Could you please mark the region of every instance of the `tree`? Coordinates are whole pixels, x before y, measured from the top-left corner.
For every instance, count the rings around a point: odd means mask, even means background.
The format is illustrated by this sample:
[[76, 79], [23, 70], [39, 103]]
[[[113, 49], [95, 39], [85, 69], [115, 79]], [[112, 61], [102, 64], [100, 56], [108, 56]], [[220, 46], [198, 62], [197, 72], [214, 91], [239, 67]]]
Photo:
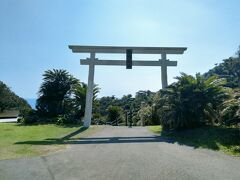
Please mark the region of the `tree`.
[[179, 81], [169, 86], [166, 90], [162, 90], [160, 93], [160, 98], [157, 104], [159, 114], [161, 123], [165, 129], [178, 129], [195, 127], [201, 125], [214, 123], [214, 121], [218, 120], [218, 111], [219, 107], [222, 103], [227, 97], [227, 95], [222, 86], [225, 84], [224, 79], [220, 79], [215, 76], [205, 79], [199, 74], [196, 74], [196, 77], [182, 73], [181, 76], [176, 78]]
[[3, 112], [4, 110], [15, 109], [20, 110], [20, 111], [24, 109], [31, 109], [31, 107], [27, 102], [27, 101], [22, 98], [18, 96], [13, 92], [12, 92], [8, 86], [1, 81], [0, 82], [0, 112]]
[[108, 120], [116, 125], [118, 125], [118, 123], [122, 122], [123, 111], [122, 108], [121, 108], [118, 106], [110, 106], [108, 109]]
[[138, 91], [135, 96], [135, 98], [133, 102], [133, 108], [139, 110], [141, 107], [142, 102], [147, 103], [145, 104], [151, 105], [153, 102], [153, 98], [155, 94], [155, 93], [152, 92], [148, 90], [146, 91]]
[[61, 70], [54, 69], [52, 70], [48, 70], [44, 72], [43, 77], [43, 82], [40, 87], [39, 93], [39, 97], [37, 100], [37, 106], [36, 104], [37, 109], [40, 113], [41, 114], [45, 116], [54, 117], [67, 113], [66, 110], [69, 108], [67, 108], [71, 103], [69, 100], [71, 97], [75, 86], [79, 85], [79, 81], [71, 75], [65, 70], [59, 69]]
[[6, 109], [11, 107], [12, 106], [12, 102], [10, 97], [11, 95], [10, 90], [4, 83], [0, 81], [0, 112], [2, 112]]
[[221, 115], [221, 123], [225, 125], [238, 125], [239, 122], [240, 124], [240, 89], [233, 89], [235, 90], [230, 89], [231, 98], [230, 98], [223, 102], [222, 106]]
[[144, 102], [151, 106], [153, 103], [154, 96], [157, 94], [150, 91], [138, 91], [134, 98], [131, 94], [125, 95], [121, 98], [116, 98], [115, 96], [111, 96], [103, 97], [98, 100], [99, 104], [99, 113], [100, 117], [99, 118], [105, 119], [108, 114], [108, 107], [113, 106], [117, 106], [119, 107], [127, 113], [132, 112], [133, 119], [135, 125], [139, 118], [137, 115], [137, 114], [141, 107], [141, 103]]
[[[74, 109], [76, 110], [75, 114], [76, 118], [80, 118], [84, 116], [85, 108], [86, 99], [87, 85], [84, 83], [80, 83], [74, 87], [73, 93], [73, 97]], [[93, 92], [93, 114], [98, 113], [99, 103], [97, 100], [97, 94], [99, 93], [100, 89], [98, 86], [99, 85], [94, 85]]]
[[203, 75], [207, 78], [208, 78], [212, 76], [216, 75], [223, 78], [226, 78], [227, 82], [225, 86], [232, 88], [240, 88], [240, 57], [234, 58], [235, 57], [231, 57], [222, 61], [224, 62], [222, 63], [221, 63], [213, 68], [214, 69], [209, 70], [208, 72]]
[[133, 98], [131, 94], [127, 94], [129, 95], [125, 95], [120, 99], [119, 100], [119, 104], [118, 102], [119, 106], [120, 106], [125, 110], [129, 110], [133, 108], [133, 102], [135, 98]]
[[108, 115], [108, 110], [109, 106], [119, 106], [118, 103], [119, 105], [118, 101], [119, 101], [116, 97], [112, 96], [105, 96], [107, 97], [103, 97], [99, 99], [100, 108], [99, 111], [100, 115], [103, 117]]
[[152, 108], [148, 105], [144, 105], [144, 106], [142, 105], [141, 109], [138, 111], [137, 116], [139, 116], [140, 121], [136, 124], [143, 125], [153, 125], [151, 119], [152, 121]]

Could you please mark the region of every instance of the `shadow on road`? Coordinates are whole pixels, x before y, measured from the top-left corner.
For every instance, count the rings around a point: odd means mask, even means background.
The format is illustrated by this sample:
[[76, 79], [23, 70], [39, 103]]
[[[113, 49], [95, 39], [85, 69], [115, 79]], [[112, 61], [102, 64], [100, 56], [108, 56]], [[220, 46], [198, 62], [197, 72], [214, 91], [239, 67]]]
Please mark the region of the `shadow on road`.
[[87, 127], [81, 127], [81, 128], [65, 136], [61, 138], [61, 140], [65, 140], [69, 139], [74, 136], [78, 134], [83, 132], [84, 131], [88, 129]]
[[124, 143], [141, 143], [160, 142], [165, 142], [172, 143], [174, 142], [170, 140], [162, 137], [160, 136], [155, 136], [129, 137], [101, 137], [81, 138], [69, 138], [73, 136], [66, 136], [66, 137], [59, 139], [49, 139], [51, 138], [41, 141], [27, 141], [17, 142], [14, 144], [23, 144], [42, 145], [61, 144], [105, 144]]
[[194, 148], [200, 148], [198, 147], [205, 148], [215, 150], [219, 150], [219, 146], [223, 146], [227, 148], [231, 148], [232, 152], [239, 154], [240, 150], [239, 130], [236, 128], [214, 127], [211, 126], [207, 127], [203, 127], [190, 130], [180, 131], [165, 132], [165, 131], [161, 132], [161, 135], [144, 136], [140, 137], [141, 136], [133, 137], [129, 136], [125, 137], [99, 137], [79, 138], [73, 137], [76, 135], [88, 129], [83, 127], [76, 131], [61, 138], [54, 138], [50, 139], [50, 138], [44, 140], [38, 141], [25, 141], [17, 142], [14, 144], [21, 144], [42, 145], [46, 145], [69, 144], [100, 144], [135, 143], [157, 143], [162, 142], [171, 143], [176, 143], [182, 145], [190, 146]]

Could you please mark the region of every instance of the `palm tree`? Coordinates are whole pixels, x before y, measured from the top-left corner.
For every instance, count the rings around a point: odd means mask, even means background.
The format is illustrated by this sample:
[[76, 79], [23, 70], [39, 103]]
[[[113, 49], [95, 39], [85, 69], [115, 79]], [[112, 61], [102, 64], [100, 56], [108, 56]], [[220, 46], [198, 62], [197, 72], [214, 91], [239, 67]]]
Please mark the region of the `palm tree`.
[[66, 113], [64, 112], [67, 109], [65, 108], [67, 100], [71, 97], [74, 87], [79, 84], [79, 81], [71, 75], [65, 70], [59, 69], [61, 70], [54, 69], [52, 70], [48, 70], [44, 72], [43, 77], [43, 82], [40, 87], [39, 93], [39, 97], [37, 100], [37, 104], [36, 106], [39, 111], [42, 115], [46, 115], [52, 117]]
[[239, 125], [240, 121], [240, 89], [231, 89], [230, 92], [231, 96], [228, 100], [224, 101], [222, 108], [221, 115], [221, 123], [227, 125]]
[[224, 100], [227, 96], [222, 86], [225, 82], [225, 79], [220, 79], [215, 76], [211, 77], [206, 80], [198, 73], [195, 77], [182, 73], [181, 76], [176, 78], [178, 82], [171, 85], [165, 90], [160, 91], [160, 97], [159, 101], [157, 105], [159, 110], [158, 111], [160, 115], [160, 121], [164, 128], [169, 129], [175, 129], [188, 128], [198, 126], [202, 124], [210, 123], [214, 123], [218, 117], [218, 110], [219, 106]]
[[[76, 110], [76, 112], [75, 113], [77, 118], [79, 118], [83, 117], [85, 111], [86, 95], [87, 89], [87, 85], [84, 83], [80, 83], [74, 88], [73, 93], [74, 94], [73, 97], [74, 106]], [[93, 92], [93, 109], [95, 109], [97, 105], [97, 94], [99, 93], [100, 89], [97, 85], [94, 85]]]

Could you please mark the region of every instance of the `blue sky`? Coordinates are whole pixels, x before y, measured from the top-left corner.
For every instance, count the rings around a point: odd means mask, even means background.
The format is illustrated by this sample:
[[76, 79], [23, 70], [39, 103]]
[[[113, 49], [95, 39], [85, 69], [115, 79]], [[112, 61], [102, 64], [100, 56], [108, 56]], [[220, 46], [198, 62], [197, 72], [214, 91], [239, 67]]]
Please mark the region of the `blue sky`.
[[[88, 68], [79, 64], [79, 59], [87, 57], [87, 54], [73, 54], [68, 48], [69, 44], [80, 45], [161, 46], [178, 46], [189, 47], [184, 55], [176, 56], [169, 56], [170, 59], [178, 61], [178, 66], [168, 68], [168, 82], [173, 82], [175, 77], [182, 71], [193, 75], [197, 72], [203, 73], [225, 58], [232, 57], [240, 44], [240, 16], [239, 11], [240, 1], [194, 0], [123, 0], [29, 0], [0, 0], [0, 79], [8, 85], [20, 96], [26, 98], [36, 98], [39, 87], [42, 81], [42, 75], [45, 70], [61, 68], [67, 70], [82, 81], [87, 82]], [[113, 95], [119, 97], [125, 94], [134, 93], [139, 90], [148, 90], [158, 91], [161, 87], [160, 67], [135, 67], [131, 70], [127, 70], [123, 67], [97, 67], [95, 74], [95, 83], [99, 84], [101, 91], [100, 96]], [[139, 59], [156, 59], [160, 56], [133, 56]], [[96, 55], [97, 57], [112, 58], [120, 58], [125, 56]]]

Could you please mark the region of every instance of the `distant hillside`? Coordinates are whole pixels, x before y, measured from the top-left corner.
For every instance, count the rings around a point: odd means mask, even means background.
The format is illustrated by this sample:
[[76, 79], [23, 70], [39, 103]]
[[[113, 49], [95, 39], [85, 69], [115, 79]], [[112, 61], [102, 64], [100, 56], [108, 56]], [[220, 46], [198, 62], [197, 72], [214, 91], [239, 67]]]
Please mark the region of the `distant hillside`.
[[212, 69], [208, 71], [208, 72], [204, 74], [205, 77], [209, 77], [213, 75], [217, 75], [220, 77], [226, 78], [227, 79], [227, 83], [226, 85], [227, 87], [236, 88], [240, 88], [240, 57], [235, 58], [231, 57], [231, 58], [223, 60], [223, 62], [217, 65]]
[[19, 110], [27, 108], [31, 108], [31, 107], [27, 102], [26, 100], [20, 97], [10, 90], [10, 88], [5, 84], [1, 81], [0, 82], [0, 113], [3, 113], [4, 111], [11, 110]]

